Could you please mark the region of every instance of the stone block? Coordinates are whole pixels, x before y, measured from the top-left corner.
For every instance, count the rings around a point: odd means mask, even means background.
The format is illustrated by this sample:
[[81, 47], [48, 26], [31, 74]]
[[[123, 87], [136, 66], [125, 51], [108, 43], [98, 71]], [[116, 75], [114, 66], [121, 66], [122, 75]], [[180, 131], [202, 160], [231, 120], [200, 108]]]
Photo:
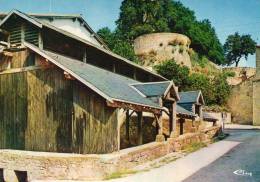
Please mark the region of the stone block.
[[156, 138], [156, 142], [164, 142], [165, 140], [165, 139], [164, 135], [157, 135]]

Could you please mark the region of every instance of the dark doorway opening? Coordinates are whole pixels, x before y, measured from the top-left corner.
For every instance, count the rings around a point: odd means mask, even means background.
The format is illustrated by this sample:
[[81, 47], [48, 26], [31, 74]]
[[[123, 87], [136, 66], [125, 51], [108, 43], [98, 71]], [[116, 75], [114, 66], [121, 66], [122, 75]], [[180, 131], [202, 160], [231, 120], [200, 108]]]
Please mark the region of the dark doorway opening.
[[15, 169], [14, 173], [15, 171], [15, 175], [16, 175], [19, 182], [28, 182], [28, 178], [27, 171], [16, 171]]
[[4, 169], [0, 168], [0, 182], [5, 182], [4, 177]]

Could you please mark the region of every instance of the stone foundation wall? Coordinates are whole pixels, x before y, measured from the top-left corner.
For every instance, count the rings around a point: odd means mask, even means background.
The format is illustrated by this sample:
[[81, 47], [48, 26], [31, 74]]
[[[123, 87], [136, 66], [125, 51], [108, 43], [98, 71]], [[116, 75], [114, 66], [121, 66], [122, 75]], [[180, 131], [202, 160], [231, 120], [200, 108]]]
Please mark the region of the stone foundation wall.
[[194, 142], [207, 142], [210, 140], [220, 132], [220, 126], [217, 126], [206, 129], [199, 133], [185, 134], [176, 138], [170, 138], [164, 142], [155, 142], [136, 147], [125, 149], [118, 152], [110, 154], [94, 155], [67, 154], [40, 152], [34, 152], [10, 150], [0, 150], [0, 169], [4, 169], [4, 174], [7, 181], [15, 181], [15, 179], [7, 179], [7, 173], [13, 172], [14, 170], [21, 171], [26, 171], [28, 176], [28, 181], [37, 180], [88, 180], [101, 179], [112, 173], [126, 169], [130, 169], [138, 165], [166, 155], [172, 152], [177, 151]]

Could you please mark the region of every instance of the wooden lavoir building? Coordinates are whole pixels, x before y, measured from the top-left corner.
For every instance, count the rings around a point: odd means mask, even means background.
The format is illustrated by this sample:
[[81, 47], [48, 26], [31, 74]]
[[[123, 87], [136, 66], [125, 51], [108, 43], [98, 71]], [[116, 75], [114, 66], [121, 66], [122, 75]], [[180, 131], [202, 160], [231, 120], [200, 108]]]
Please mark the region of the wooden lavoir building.
[[174, 83], [119, 56], [112, 53], [103, 46], [99, 46], [39, 19], [16, 10], [9, 13], [0, 23], [0, 111], [0, 149], [14, 149], [36, 151], [82, 153], [108, 153], [120, 150], [120, 137], [119, 110], [126, 112], [126, 126], [128, 128], [131, 114], [135, 112], [138, 117], [138, 137], [142, 145], [142, 118], [143, 112], [148, 112], [153, 114], [157, 122], [158, 127], [157, 141], [165, 141], [161, 117], [163, 112], [167, 112], [170, 119], [170, 130], [173, 134], [176, 126], [176, 114], [185, 114], [185, 109], [181, 108], [181, 113], [176, 113], [177, 103], [179, 96]]

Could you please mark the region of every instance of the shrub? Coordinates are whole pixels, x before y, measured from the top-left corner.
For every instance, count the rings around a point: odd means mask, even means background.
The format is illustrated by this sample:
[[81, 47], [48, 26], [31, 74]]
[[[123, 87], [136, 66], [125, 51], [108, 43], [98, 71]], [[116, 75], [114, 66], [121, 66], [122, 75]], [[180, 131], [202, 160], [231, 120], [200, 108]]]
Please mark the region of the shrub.
[[181, 46], [179, 48], [179, 52], [181, 55], [184, 51], [184, 48], [185, 47]]

